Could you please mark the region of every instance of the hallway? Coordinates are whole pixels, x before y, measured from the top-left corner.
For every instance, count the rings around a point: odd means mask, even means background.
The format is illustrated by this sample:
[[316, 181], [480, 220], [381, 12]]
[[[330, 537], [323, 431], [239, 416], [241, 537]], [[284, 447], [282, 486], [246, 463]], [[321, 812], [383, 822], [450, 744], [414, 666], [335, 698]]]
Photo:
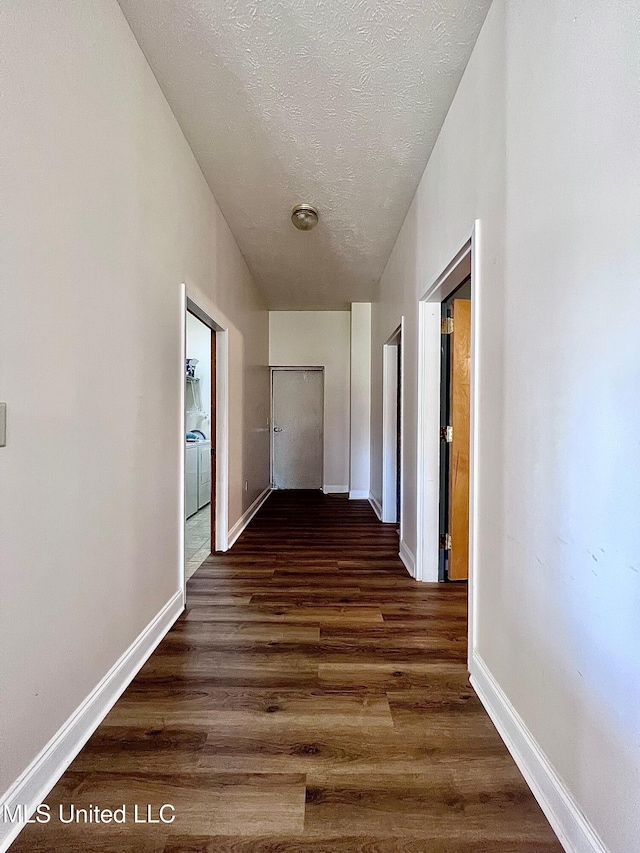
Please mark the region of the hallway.
[[[368, 503], [312, 492], [275, 492], [230, 553], [210, 557], [189, 581], [187, 609], [46, 800], [53, 807], [50, 824], [28, 826], [10, 849], [15, 853], [27, 851], [150, 853], [290, 853], [551, 853], [562, 849], [466, 679], [466, 588], [461, 585], [416, 585], [397, 558], [398, 539], [394, 526], [379, 524]], [[173, 804], [176, 816], [173, 824], [61, 825], [56, 818], [59, 803], [108, 808]]]

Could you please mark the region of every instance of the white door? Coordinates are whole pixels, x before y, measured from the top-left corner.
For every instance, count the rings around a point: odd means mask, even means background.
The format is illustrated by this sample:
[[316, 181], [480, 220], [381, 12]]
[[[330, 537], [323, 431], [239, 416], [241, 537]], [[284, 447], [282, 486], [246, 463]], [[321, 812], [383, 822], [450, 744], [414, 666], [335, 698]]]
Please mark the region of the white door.
[[273, 371], [273, 482], [276, 489], [321, 489], [323, 484], [323, 370], [295, 370], [279, 369]]

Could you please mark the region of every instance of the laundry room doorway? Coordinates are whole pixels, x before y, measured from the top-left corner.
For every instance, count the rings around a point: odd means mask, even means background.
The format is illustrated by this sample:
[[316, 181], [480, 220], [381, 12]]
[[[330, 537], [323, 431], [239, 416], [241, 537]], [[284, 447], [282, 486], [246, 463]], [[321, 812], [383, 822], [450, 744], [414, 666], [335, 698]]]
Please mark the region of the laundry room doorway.
[[187, 580], [211, 553], [215, 534], [215, 483], [216, 422], [215, 412], [216, 390], [216, 331], [208, 326], [193, 311], [187, 310], [186, 320], [185, 399], [185, 548], [186, 574]]

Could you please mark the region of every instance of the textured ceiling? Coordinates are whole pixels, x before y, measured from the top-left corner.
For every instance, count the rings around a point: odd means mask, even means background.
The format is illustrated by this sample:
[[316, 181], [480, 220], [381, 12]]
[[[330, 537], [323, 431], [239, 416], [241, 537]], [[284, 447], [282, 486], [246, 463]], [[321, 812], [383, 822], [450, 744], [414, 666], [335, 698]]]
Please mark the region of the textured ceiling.
[[[273, 309], [341, 309], [350, 301], [371, 300], [490, 4], [490, 0], [118, 0], [192, 148], [256, 280]], [[321, 221], [315, 230], [305, 233], [295, 230], [289, 219], [293, 204], [306, 201], [318, 207]]]

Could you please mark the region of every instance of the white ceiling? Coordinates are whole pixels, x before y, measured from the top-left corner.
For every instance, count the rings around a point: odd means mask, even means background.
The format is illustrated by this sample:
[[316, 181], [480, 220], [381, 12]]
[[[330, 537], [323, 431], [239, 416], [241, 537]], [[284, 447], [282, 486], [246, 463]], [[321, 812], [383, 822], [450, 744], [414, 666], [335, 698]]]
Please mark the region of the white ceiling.
[[[491, 0], [118, 0], [186, 136], [256, 280], [273, 309], [342, 309], [350, 302], [374, 299], [376, 287], [489, 7]], [[320, 224], [312, 232], [298, 232], [290, 222], [291, 207], [299, 201], [314, 204], [320, 212]]]

